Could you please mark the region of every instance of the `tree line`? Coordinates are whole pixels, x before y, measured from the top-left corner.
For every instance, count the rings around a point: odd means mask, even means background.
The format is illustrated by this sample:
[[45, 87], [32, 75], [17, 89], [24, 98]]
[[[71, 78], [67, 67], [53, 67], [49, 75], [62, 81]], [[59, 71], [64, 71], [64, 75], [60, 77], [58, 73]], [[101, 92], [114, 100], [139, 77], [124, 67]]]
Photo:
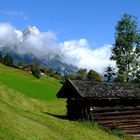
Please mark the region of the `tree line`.
[[9, 54], [5, 55], [0, 54], [0, 63], [1, 63], [7, 66], [12, 66], [13, 64], [13, 60], [12, 56], [8, 55]]
[[78, 71], [71, 73], [68, 74], [64, 76], [65, 78], [65, 79], [80, 80], [88, 80], [101, 81], [102, 80], [102, 76], [97, 72], [94, 70], [87, 71], [87, 69], [83, 69], [81, 67]]
[[[37, 62], [34, 61], [31, 63], [32, 67], [32, 71], [31, 71], [34, 76], [38, 79], [41, 77], [41, 70], [43, 70], [45, 75], [49, 77], [53, 77], [60, 80], [63, 80], [64, 78], [60, 73], [56, 72], [52, 69], [46, 66], [42, 66]], [[8, 54], [0, 54], [0, 63], [4, 64], [4, 65], [12, 67], [15, 66], [20, 68], [26, 65], [24, 61], [23, 60], [19, 60], [17, 63], [17, 64], [14, 65], [14, 61], [13, 57]]]

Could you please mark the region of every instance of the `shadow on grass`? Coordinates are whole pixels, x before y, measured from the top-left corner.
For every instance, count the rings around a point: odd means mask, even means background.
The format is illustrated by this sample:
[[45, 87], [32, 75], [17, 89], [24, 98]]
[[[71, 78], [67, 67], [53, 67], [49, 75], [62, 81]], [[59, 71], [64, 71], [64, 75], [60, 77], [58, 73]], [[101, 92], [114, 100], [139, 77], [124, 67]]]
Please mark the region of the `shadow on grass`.
[[51, 116], [61, 119], [68, 119], [66, 115], [61, 115], [53, 114], [46, 112], [42, 112], [44, 113]]

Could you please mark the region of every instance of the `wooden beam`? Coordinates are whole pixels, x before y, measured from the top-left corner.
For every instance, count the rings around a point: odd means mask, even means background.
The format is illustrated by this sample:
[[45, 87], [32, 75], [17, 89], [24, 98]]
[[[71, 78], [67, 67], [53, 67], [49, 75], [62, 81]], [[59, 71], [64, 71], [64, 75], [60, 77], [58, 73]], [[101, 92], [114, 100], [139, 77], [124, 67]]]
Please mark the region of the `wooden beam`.
[[119, 120], [98, 120], [97, 122], [102, 125], [111, 125], [117, 123], [115, 124], [124, 123], [140, 123], [140, 119], [128, 119], [130, 120], [123, 118], [125, 119]]
[[140, 119], [140, 114], [136, 115], [131, 114], [129, 115], [122, 115], [118, 116], [120, 115], [116, 116], [106, 116], [100, 117], [96, 116], [98, 117], [94, 116], [93, 116], [95, 120], [108, 120], [113, 119], [111, 120], [115, 119], [113, 120], [118, 119], [125, 119], [123, 118], [128, 119]]
[[101, 113], [102, 112], [98, 113], [94, 113], [94, 110], [93, 113], [92, 112], [93, 116], [97, 117], [98, 115], [98, 117], [103, 116], [114, 116], [127, 115], [136, 114], [140, 114], [140, 110], [131, 110], [125, 111], [127, 110], [123, 111], [119, 111], [115, 110], [117, 111], [106, 112], [108, 111]]
[[93, 107], [93, 111], [94, 113], [99, 112], [104, 112], [115, 111], [119, 111], [132, 110], [140, 110], [140, 106], [116, 106], [114, 107]]

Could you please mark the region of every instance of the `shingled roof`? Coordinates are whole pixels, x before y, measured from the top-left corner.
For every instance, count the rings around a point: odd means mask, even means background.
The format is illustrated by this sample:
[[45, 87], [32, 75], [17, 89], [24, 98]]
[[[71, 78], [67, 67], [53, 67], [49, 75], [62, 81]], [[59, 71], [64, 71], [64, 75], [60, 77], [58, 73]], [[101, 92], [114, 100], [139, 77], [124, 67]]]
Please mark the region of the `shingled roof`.
[[136, 99], [140, 98], [140, 88], [136, 87], [136, 85], [123, 83], [116, 83], [104, 82], [90, 81], [72, 80], [67, 80], [64, 84], [62, 88], [60, 90], [57, 95], [58, 98], [95, 98], [93, 99], [100, 98], [115, 98], [113, 99], [128, 98]]

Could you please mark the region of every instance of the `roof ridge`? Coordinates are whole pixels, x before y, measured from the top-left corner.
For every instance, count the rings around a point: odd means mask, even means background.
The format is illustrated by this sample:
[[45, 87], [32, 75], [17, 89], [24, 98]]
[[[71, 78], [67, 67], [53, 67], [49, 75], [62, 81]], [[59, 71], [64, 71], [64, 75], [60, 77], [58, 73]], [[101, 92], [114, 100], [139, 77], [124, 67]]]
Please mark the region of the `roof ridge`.
[[72, 80], [68, 79], [68, 80], [73, 81], [85, 82], [92, 83], [96, 83], [109, 84], [114, 84], [119, 85], [117, 84], [121, 85], [119, 84], [124, 85], [135, 85], [132, 83], [124, 83], [111, 81], [111, 82], [102, 81], [88, 80]]

